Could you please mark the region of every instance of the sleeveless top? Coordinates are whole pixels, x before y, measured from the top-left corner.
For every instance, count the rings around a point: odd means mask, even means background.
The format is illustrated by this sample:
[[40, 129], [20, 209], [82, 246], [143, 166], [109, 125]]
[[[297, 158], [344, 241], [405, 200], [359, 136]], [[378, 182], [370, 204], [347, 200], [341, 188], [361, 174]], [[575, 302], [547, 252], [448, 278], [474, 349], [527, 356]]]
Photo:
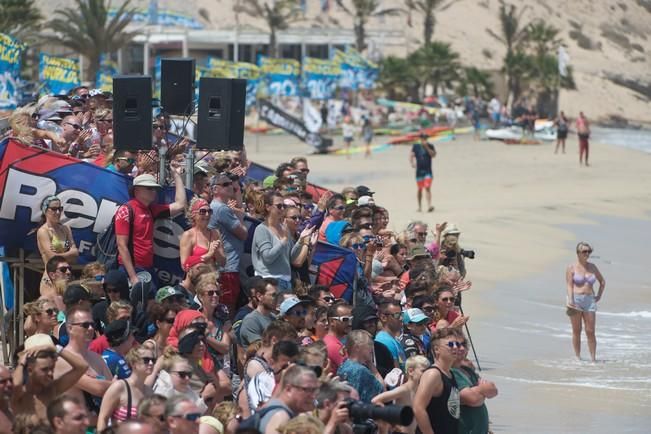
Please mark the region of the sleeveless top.
[[[435, 369], [439, 371], [443, 382], [443, 391], [439, 397], [432, 397], [426, 409], [433, 431], [437, 434], [457, 434], [458, 430], [460, 413], [460, 397], [457, 385], [453, 376], [449, 377], [436, 366], [433, 366], [427, 369]], [[419, 428], [416, 433], [421, 433]]]
[[48, 227], [48, 232], [50, 235], [50, 240], [52, 249], [57, 253], [63, 253], [69, 250], [71, 246], [66, 234], [66, 239], [60, 239], [57, 235], [56, 231], [52, 228]]

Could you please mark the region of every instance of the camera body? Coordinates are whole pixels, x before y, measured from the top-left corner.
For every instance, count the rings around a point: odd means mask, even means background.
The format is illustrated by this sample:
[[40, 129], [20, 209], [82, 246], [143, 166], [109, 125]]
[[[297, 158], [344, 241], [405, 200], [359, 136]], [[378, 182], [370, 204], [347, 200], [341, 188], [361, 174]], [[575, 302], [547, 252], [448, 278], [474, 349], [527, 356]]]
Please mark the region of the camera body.
[[460, 249], [460, 250], [459, 254], [464, 257], [470, 259], [474, 259], [475, 257], [475, 251], [473, 250], [468, 250]]

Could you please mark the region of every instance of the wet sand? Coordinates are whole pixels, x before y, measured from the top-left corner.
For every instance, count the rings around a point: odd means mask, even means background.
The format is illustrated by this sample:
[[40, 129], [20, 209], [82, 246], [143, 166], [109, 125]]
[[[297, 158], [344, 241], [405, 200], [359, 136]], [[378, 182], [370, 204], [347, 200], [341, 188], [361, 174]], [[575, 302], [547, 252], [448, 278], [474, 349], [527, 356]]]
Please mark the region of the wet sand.
[[[579, 167], [576, 139], [568, 139], [567, 154], [554, 155], [552, 144], [533, 146], [508, 146], [498, 142], [474, 141], [468, 136], [460, 136], [454, 141], [436, 144], [438, 155], [434, 162], [434, 195], [435, 213], [416, 213], [414, 173], [408, 162], [410, 146], [396, 146], [365, 159], [361, 153], [349, 159], [342, 155], [310, 156], [310, 181], [338, 191], [348, 185], [364, 184], [376, 191], [377, 202], [390, 210], [392, 229], [401, 230], [411, 219], [421, 219], [433, 225], [442, 221], [454, 222], [462, 230], [461, 247], [477, 250], [477, 259], [467, 261], [468, 275], [474, 287], [464, 298], [464, 309], [471, 317], [469, 327], [486, 377], [496, 381], [501, 395], [487, 403], [495, 432], [584, 433], [619, 432], [647, 432], [651, 418], [651, 307], [647, 299], [651, 284], [647, 269], [651, 236], [651, 155], [606, 145], [591, 144], [591, 168]], [[595, 365], [573, 359], [569, 321], [564, 312], [564, 269], [574, 258], [574, 246], [581, 238], [593, 243], [595, 259], [609, 283], [597, 319], [598, 358], [606, 360]], [[251, 160], [274, 167], [293, 156], [306, 154], [310, 148], [288, 136], [259, 136], [256, 150], [256, 138], [250, 135], [246, 144]], [[587, 359], [587, 347], [584, 339], [583, 355]]]

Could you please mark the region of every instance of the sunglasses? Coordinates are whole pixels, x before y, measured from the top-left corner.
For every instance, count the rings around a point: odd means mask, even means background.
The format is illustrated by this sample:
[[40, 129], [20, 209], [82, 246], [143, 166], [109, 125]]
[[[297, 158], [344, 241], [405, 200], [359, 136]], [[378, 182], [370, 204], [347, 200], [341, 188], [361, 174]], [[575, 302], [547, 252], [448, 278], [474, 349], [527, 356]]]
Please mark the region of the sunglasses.
[[592, 252], [592, 250], [580, 250], [579, 253], [584, 254], [591, 254]]
[[365, 223], [367, 224], [360, 225], [359, 228], [361, 229], [365, 229], [369, 230], [373, 228], [372, 224], [370, 223]]
[[427, 313], [432, 313], [436, 310], [435, 309], [434, 307], [421, 307], [421, 311], [422, 310]]
[[61, 266], [63, 267], [59, 267], [58, 266], [57, 271], [64, 273], [67, 273], [72, 271], [72, 268], [69, 266]]
[[172, 373], [176, 373], [181, 379], [191, 379], [193, 374], [191, 371], [172, 371]]
[[164, 322], [171, 325], [174, 324], [175, 318], [165, 318], [161, 320], [163, 321], [161, 322]]
[[119, 293], [120, 291], [120, 289], [119, 288], [107, 286], [106, 289], [107, 292], [112, 293]]
[[8, 383], [13, 383], [13, 378], [11, 377], [7, 377], [9, 378], [0, 379], [0, 385], [4, 385]]
[[147, 357], [142, 357], [142, 360], [145, 365], [154, 364], [155, 364], [156, 360], [155, 358]]
[[282, 210], [287, 208], [289, 207], [285, 204], [283, 203], [279, 203], [277, 204], [273, 204], [277, 209]]
[[296, 221], [300, 221], [301, 219], [301, 217], [297, 215], [295, 216], [287, 216], [286, 218]]
[[211, 291], [207, 291], [203, 294], [211, 297], [216, 296], [220, 296], [219, 291], [215, 290], [209, 290]]
[[417, 232], [416, 235], [420, 237], [425, 237], [427, 236], [427, 232]]
[[64, 124], [72, 126], [75, 130], [82, 130], [83, 128], [78, 124], [71, 123], [69, 122], [65, 122]]
[[331, 296], [325, 296], [322, 298], [324, 302], [330, 303], [334, 303], [335, 299], [335, 297]]
[[234, 183], [230, 182], [226, 182], [221, 184], [216, 184], [222, 187], [227, 187], [232, 185]]
[[113, 121], [112, 117], [111, 119], [97, 119], [97, 122], [101, 122], [112, 123]]
[[346, 323], [352, 321], [353, 317], [354, 316], [338, 316], [334, 317], [331, 317], [331, 319], [333, 319]]
[[49, 308], [45, 310], [45, 314], [46, 313], [50, 316], [54, 316], [58, 315], [59, 311], [58, 309], [54, 308]]
[[453, 341], [449, 341], [447, 344], [448, 347], [451, 348], [455, 348], [453, 347], [460, 348], [464, 346], [465, 345], [461, 342]]
[[48, 209], [54, 212], [63, 212], [64, 208], [61, 206], [59, 207], [48, 207]]
[[131, 165], [135, 164], [135, 159], [133, 158], [122, 157], [118, 157], [117, 160], [126, 161]]
[[395, 319], [401, 319], [403, 315], [403, 313], [401, 312], [395, 312], [393, 313], [385, 313], [385, 315], [391, 317]]
[[291, 316], [301, 317], [305, 317], [307, 314], [307, 310], [295, 310], [288, 314]]
[[199, 209], [198, 212], [201, 215], [211, 215], [213, 214], [213, 210], [211, 209]]
[[101, 282], [104, 278], [106, 276], [102, 275], [97, 275], [93, 277], [96, 282]]
[[447, 297], [439, 299], [444, 302], [454, 302], [455, 300], [455, 298], [453, 297]]
[[356, 250], [363, 250], [366, 246], [366, 244], [364, 243], [354, 243], [351, 245], [351, 249]]
[[94, 330], [95, 324], [95, 323], [91, 321], [87, 321], [85, 322], [73, 323], [69, 323], [74, 326], [79, 326], [85, 329], [88, 329], [93, 328]]
[[345, 210], [345, 206], [343, 205], [338, 205], [340, 206], [336, 206], [331, 209], [341, 211]]
[[189, 414], [181, 415], [172, 415], [171, 417], [177, 418], [181, 418], [191, 422], [194, 422], [198, 420], [202, 415], [201, 413], [187, 413]]
[[307, 210], [311, 210], [313, 207], [313, 205], [309, 204], [304, 204], [302, 205], [303, 209]]
[[299, 170], [303, 173], [309, 173], [310, 171], [311, 170], [307, 168], [303, 168]]

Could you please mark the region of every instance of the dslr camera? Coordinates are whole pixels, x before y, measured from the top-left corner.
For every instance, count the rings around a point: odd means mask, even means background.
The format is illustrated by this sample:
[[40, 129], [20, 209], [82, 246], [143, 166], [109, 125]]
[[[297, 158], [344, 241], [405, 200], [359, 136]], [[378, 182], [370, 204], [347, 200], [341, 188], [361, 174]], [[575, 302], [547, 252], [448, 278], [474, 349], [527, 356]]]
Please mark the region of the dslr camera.
[[398, 425], [407, 426], [412, 423], [414, 416], [412, 408], [408, 406], [389, 405], [385, 406], [378, 406], [351, 399], [345, 401], [349, 411], [350, 417], [353, 422], [353, 430], [354, 434], [372, 434], [377, 432], [377, 427], [372, 420], [379, 420], [387, 422], [393, 425]]

